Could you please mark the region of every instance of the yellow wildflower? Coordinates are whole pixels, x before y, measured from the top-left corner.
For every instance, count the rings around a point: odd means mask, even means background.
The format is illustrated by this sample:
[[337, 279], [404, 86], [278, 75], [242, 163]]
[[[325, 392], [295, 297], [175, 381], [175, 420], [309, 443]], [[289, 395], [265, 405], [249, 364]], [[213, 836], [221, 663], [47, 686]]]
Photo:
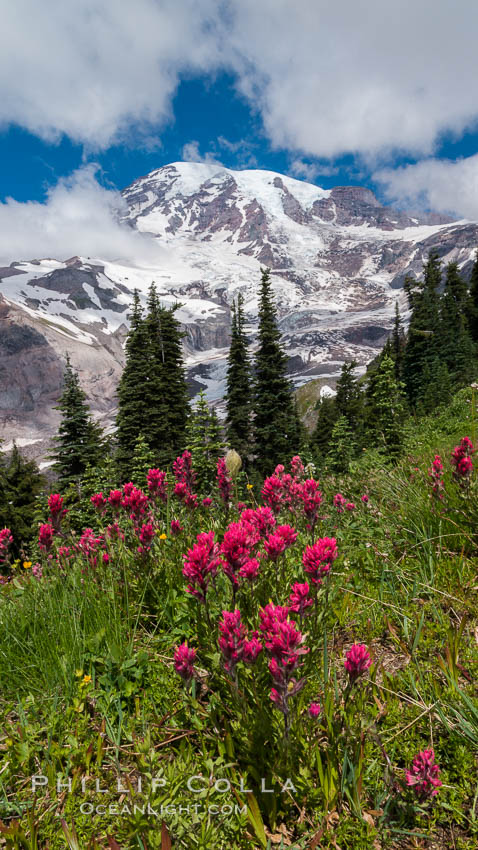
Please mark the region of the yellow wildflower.
[[81, 669], [77, 669], [75, 672], [76, 677], [80, 678], [81, 677], [83, 676], [83, 670]]
[[91, 676], [85, 674], [83, 677], [83, 684], [89, 684], [91, 681]]
[[160, 540], [164, 540], [168, 538], [167, 537], [166, 533], [163, 532], [159, 537]]
[[253, 484], [248, 483], [247, 485], [247, 489], [250, 490], [253, 488]]
[[27, 569], [31, 568], [32, 564], [33, 563], [29, 561], [25, 561], [23, 562], [23, 566], [26, 570]]

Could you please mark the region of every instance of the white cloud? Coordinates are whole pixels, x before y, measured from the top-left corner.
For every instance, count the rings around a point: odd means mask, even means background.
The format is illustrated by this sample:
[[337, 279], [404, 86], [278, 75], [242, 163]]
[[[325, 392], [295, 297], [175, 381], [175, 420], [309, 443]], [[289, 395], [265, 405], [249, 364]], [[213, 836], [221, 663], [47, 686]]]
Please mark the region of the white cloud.
[[333, 157], [348, 151], [381, 154], [397, 147], [425, 155], [432, 153], [438, 134], [448, 129], [459, 133], [478, 117], [478, 101], [472, 80], [478, 77], [478, 52], [475, 47], [478, 25], [478, 4], [473, 0], [459, 0], [453, 5], [432, 0], [401, 0], [397, 3], [369, 0], [354, 3], [349, 0], [260, 0], [241, 0], [233, 4], [234, 14], [230, 32], [229, 49], [240, 74], [240, 91], [255, 101], [262, 114], [266, 132], [275, 145], [319, 157]]
[[218, 60], [218, 41], [215, 24], [216, 0], [180, 0], [101, 0], [14, 0], [0, 0], [1, 18], [0, 41], [0, 123], [16, 123], [49, 140], [55, 140], [63, 133], [93, 148], [105, 147], [125, 134], [133, 123], [141, 125], [148, 135], [151, 125], [171, 119], [171, 101], [181, 72], [203, 73], [215, 68]]
[[478, 4], [473, 0], [457, 0], [454, 4], [425, 0], [403, 0], [399, 2], [330, 0], [207, 0], [95, 0], [0, 0], [0, 123], [16, 123], [50, 140], [63, 133], [93, 148], [105, 147], [141, 127], [147, 137], [158, 133], [161, 123], [172, 119], [172, 100], [181, 76], [215, 73], [220, 69], [237, 72], [239, 90], [262, 116], [265, 132], [274, 146], [286, 148], [302, 157], [332, 158], [346, 151], [382, 157], [396, 147], [420, 155], [432, 155], [438, 135], [446, 130], [458, 134], [478, 119], [478, 102], [472, 81], [478, 77], [476, 34], [478, 27]]
[[222, 165], [222, 163], [217, 159], [213, 153], [208, 152], [202, 156], [199, 149], [199, 142], [194, 140], [183, 145], [181, 156], [184, 161], [195, 162], [202, 162], [212, 164]]
[[420, 162], [395, 169], [382, 169], [374, 174], [374, 180], [382, 186], [385, 197], [391, 202], [397, 203], [410, 209], [425, 210], [455, 214], [459, 217], [478, 220], [478, 154], [455, 161], [434, 159], [426, 159]]
[[23, 259], [50, 257], [62, 260], [75, 255], [97, 257], [112, 260], [116, 258], [154, 260], [160, 256], [160, 248], [151, 237], [138, 233], [120, 222], [120, 217], [127, 209], [122, 197], [116, 190], [104, 188], [96, 179], [97, 165], [90, 164], [73, 173], [69, 178], [60, 180], [49, 192], [45, 203], [31, 201], [22, 203], [10, 198], [0, 205], [0, 263], [5, 264]]

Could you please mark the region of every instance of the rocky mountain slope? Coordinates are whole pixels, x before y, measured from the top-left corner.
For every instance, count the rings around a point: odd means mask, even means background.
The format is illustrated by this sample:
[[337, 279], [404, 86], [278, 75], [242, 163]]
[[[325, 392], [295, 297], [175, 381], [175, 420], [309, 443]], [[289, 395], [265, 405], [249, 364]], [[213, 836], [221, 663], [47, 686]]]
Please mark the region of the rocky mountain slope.
[[230, 304], [239, 292], [243, 293], [252, 346], [256, 330], [257, 290], [261, 265], [271, 268], [284, 343], [289, 356], [290, 374], [298, 384], [319, 375], [333, 382], [344, 360], [354, 357], [364, 366], [382, 345], [389, 331], [396, 300], [406, 310], [402, 287], [405, 274], [420, 274], [422, 263], [432, 248], [447, 262], [455, 259], [468, 274], [478, 242], [478, 224], [466, 221], [452, 221], [442, 216], [415, 216], [382, 206], [370, 190], [358, 187], [338, 187], [328, 190], [275, 173], [257, 170], [233, 171], [213, 164], [177, 163], [158, 169], [125, 189], [123, 226], [142, 234], [149, 258], [114, 263], [101, 258], [21, 259], [0, 271], [0, 436], [8, 442], [14, 438], [39, 457], [59, 421], [52, 407], [60, 393], [63, 356], [68, 350], [97, 416], [108, 426], [113, 420], [115, 402], [114, 393], [123, 362], [123, 345], [127, 329], [127, 315], [134, 287], [144, 298], [153, 279], [164, 302], [182, 304], [177, 314], [186, 330], [185, 353], [192, 394], [203, 386], [213, 401], [222, 398], [230, 321]]

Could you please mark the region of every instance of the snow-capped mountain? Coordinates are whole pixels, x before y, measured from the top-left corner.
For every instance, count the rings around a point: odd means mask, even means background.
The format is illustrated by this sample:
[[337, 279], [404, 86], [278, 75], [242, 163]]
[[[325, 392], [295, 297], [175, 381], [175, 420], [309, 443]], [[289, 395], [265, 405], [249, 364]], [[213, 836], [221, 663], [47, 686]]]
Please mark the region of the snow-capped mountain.
[[442, 216], [413, 216], [381, 205], [370, 190], [358, 187], [338, 187], [328, 190], [272, 172], [258, 170], [234, 171], [213, 164], [175, 163], [152, 172], [124, 190], [125, 211], [122, 225], [138, 233], [152, 250], [127, 262], [113, 262], [97, 257], [21, 260], [0, 271], [0, 437], [32, 444], [33, 453], [41, 454], [43, 442], [56, 429], [57, 415], [51, 408], [59, 396], [64, 354], [68, 350], [96, 414], [111, 423], [115, 404], [114, 392], [121, 371], [129, 305], [135, 287], [145, 299], [149, 285], [154, 280], [163, 302], [182, 304], [177, 314], [186, 331], [185, 352], [192, 391], [204, 386], [210, 399], [219, 400], [223, 391], [232, 299], [243, 293], [252, 347], [256, 328], [258, 285], [261, 267], [270, 267], [285, 347], [290, 357], [290, 374], [298, 384], [316, 376], [336, 377], [344, 360], [354, 357], [363, 365], [374, 356], [388, 335], [396, 300], [406, 310], [402, 288], [405, 274], [418, 274], [431, 248], [437, 250], [445, 262], [455, 259], [468, 274], [478, 242], [478, 224], [466, 221], [452, 221]]

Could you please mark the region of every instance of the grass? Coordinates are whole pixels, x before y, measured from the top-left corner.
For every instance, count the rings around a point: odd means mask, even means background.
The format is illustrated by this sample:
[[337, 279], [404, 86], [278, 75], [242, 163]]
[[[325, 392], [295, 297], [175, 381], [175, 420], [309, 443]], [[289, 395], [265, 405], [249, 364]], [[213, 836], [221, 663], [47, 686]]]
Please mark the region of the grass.
[[[63, 572], [45, 562], [42, 580], [25, 570], [0, 590], [0, 845], [9, 848], [168, 848], [169, 834], [174, 849], [311, 848], [473, 848], [478, 843], [478, 704], [476, 691], [477, 635], [477, 481], [462, 489], [452, 479], [448, 461], [452, 447], [466, 434], [474, 437], [469, 390], [463, 390], [448, 409], [409, 428], [402, 458], [392, 469], [374, 452], [365, 452], [346, 478], [321, 480], [324, 501], [314, 537], [336, 536], [340, 556], [332, 567], [329, 586], [320, 588], [317, 618], [304, 618], [302, 629], [309, 652], [303, 659], [304, 688], [293, 699], [291, 740], [284, 739], [284, 719], [269, 700], [271, 681], [265, 657], [251, 669], [239, 664], [238, 686], [224, 669], [217, 644], [217, 624], [223, 608], [231, 609], [231, 585], [221, 573], [210, 599], [211, 629], [206, 624], [202, 605], [185, 591], [181, 559], [200, 531], [212, 529], [220, 541], [228, 519], [219, 505], [190, 515], [171, 500], [168, 517], [180, 517], [185, 529], [179, 538], [156, 539], [151, 556], [139, 558], [131, 523], [123, 519], [126, 541], [109, 545], [111, 563], [90, 568], [77, 556]], [[281, 518], [299, 528], [299, 539], [278, 571], [270, 567], [263, 599], [285, 604], [293, 580], [304, 580], [300, 555], [311, 539], [303, 521], [285, 512]], [[421, 803], [404, 789], [405, 772], [418, 752], [433, 745], [443, 785], [434, 801]], [[185, 639], [197, 649], [197, 679], [186, 689], [173, 668], [173, 648]], [[366, 643], [374, 664], [351, 689], [342, 661], [353, 642]], [[437, 452], [446, 466], [444, 504], [431, 499], [427, 468]], [[247, 626], [257, 627], [257, 591], [238, 590], [238, 603]], [[331, 504], [337, 490], [356, 503], [356, 511], [338, 514]], [[323, 708], [317, 722], [307, 716], [308, 703], [318, 700]], [[48, 784], [32, 794], [31, 775], [46, 775]], [[156, 509], [157, 531], [165, 529], [166, 509]], [[72, 783], [71, 793], [56, 790], [57, 777]], [[188, 789], [187, 779], [200, 776], [198, 794]], [[230, 783], [226, 792], [214, 784], [219, 778]], [[367, 507], [359, 499], [364, 491], [370, 496]], [[95, 794], [96, 779], [105, 793]]]

